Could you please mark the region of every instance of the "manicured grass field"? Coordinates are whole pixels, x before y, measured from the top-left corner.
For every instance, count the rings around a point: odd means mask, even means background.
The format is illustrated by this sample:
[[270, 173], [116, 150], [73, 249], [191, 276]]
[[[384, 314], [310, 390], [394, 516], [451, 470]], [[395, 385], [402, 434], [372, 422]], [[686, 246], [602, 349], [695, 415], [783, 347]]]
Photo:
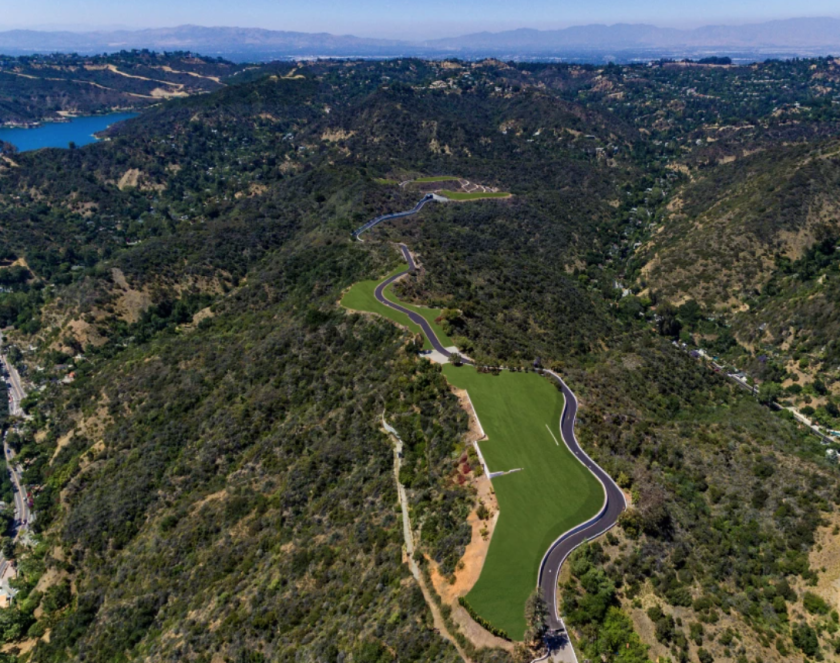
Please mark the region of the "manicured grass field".
[[413, 181], [419, 183], [430, 183], [448, 181], [456, 181], [460, 179], [455, 176], [433, 176], [429, 177], [420, 178]]
[[473, 609], [494, 625], [505, 630], [512, 639], [521, 640], [525, 631], [524, 604], [537, 583], [539, 564], [550, 545], [558, 536], [595, 515], [603, 505], [604, 492], [600, 483], [571, 453], [563, 442], [558, 427], [564, 403], [563, 396], [549, 380], [536, 374], [503, 371], [497, 376], [478, 373], [473, 367], [445, 365], [443, 371], [450, 383], [468, 392], [488, 439], [479, 444], [491, 473], [522, 468], [519, 472], [492, 479], [499, 504], [500, 515], [479, 580], [466, 597]]
[[467, 201], [483, 199], [498, 198], [507, 198], [512, 194], [505, 192], [471, 192], [473, 193], [456, 192], [444, 190], [439, 192], [439, 194], [452, 200], [463, 201]]
[[[375, 299], [374, 291], [379, 284], [391, 276], [405, 270], [406, 266], [400, 266], [384, 277], [374, 280], [362, 281], [353, 285], [341, 300], [341, 305], [351, 310], [375, 313], [409, 328], [413, 333], [421, 333], [420, 327], [411, 322], [405, 315], [382, 304]], [[403, 302], [396, 297], [392, 291], [393, 285], [386, 288], [385, 293], [386, 298], [407, 308], [419, 314], [428, 321], [445, 347], [450, 347], [452, 343], [435, 319], [441, 316], [442, 310], [417, 306]], [[426, 338], [423, 349], [431, 349], [431, 345]]]

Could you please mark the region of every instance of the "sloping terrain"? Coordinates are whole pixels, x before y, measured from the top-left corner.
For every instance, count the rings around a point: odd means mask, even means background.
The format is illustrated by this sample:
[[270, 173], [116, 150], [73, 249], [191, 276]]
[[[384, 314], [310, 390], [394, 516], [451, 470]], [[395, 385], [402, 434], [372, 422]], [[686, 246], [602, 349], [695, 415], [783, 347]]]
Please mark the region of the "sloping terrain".
[[222, 80], [244, 70], [243, 66], [219, 60], [198, 58], [185, 53], [155, 54], [147, 51], [83, 57], [75, 55], [30, 56], [17, 58], [3, 57], [0, 61], [0, 123], [25, 125], [48, 120], [62, 120], [62, 114], [92, 114], [127, 108], [142, 108], [169, 98], [186, 96], [214, 91], [224, 86]]
[[[713, 306], [722, 292], [783, 322], [791, 310], [770, 286], [797, 295], [796, 305], [821, 325], [810, 296], [834, 298], [831, 254], [808, 247], [831, 222], [837, 166], [830, 134], [836, 120], [825, 61], [724, 69], [432, 63], [402, 61], [277, 66], [207, 94], [165, 101], [109, 133], [112, 140], [80, 149], [16, 155], [0, 169], [0, 315], [31, 391], [23, 406], [32, 416], [14, 437], [37, 513], [33, 546], [9, 544], [20, 569], [18, 601], [1, 615], [9, 649], [33, 648], [28, 661], [456, 660], [457, 651], [433, 631], [431, 613], [402, 560], [402, 534], [383, 415], [405, 441], [404, 476], [421, 550], [450, 578], [472, 536], [467, 517], [478, 506], [461, 473], [468, 420], [438, 369], [415, 357], [408, 336], [386, 321], [347, 313], [336, 304], [350, 285], [378, 277], [393, 267], [392, 241], [406, 241], [418, 255], [422, 270], [396, 288], [399, 298], [447, 311], [445, 331], [474, 358], [518, 368], [540, 362], [561, 372], [580, 396], [579, 441], [634, 499], [619, 529], [568, 567], [566, 615], [582, 659], [635, 663], [646, 660], [645, 642], [673, 660], [830, 657], [838, 642], [831, 610], [808, 596], [829, 577], [811, 561], [838, 506], [837, 473], [819, 442], [674, 346], [673, 313], [629, 292], [639, 266], [661, 300], [693, 297]], [[355, 244], [349, 233], [370, 218], [416, 205], [418, 192], [396, 182], [452, 174], [515, 194], [510, 199], [431, 206], [415, 218], [380, 225]], [[770, 127], [774, 102], [751, 88], [767, 75], [788, 82], [780, 122]], [[507, 650], [478, 651], [459, 635], [472, 661], [511, 661]], [[718, 118], [731, 123], [717, 144], [706, 140]], [[717, 262], [707, 284], [696, 285], [704, 260]]]
[[711, 309], [739, 308], [764, 289], [779, 257], [793, 261], [802, 257], [807, 249], [825, 236], [836, 236], [840, 230], [840, 143], [829, 141], [769, 149], [697, 173], [692, 181], [677, 191], [668, 206], [668, 212], [662, 226], [639, 252], [645, 285], [670, 300], [694, 299]]

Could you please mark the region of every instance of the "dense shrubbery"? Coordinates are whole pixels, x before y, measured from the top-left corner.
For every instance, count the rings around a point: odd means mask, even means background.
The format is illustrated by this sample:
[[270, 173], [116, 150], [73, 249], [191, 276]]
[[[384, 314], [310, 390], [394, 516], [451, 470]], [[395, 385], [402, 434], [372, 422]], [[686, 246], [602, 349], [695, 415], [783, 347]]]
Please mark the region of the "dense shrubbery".
[[578, 644], [589, 657], [604, 657], [608, 660], [624, 663], [642, 663], [647, 661], [647, 647], [642, 644], [629, 619], [619, 608], [614, 583], [606, 575], [602, 567], [606, 560], [599, 544], [585, 545], [573, 553], [569, 560], [573, 578], [563, 588], [563, 612], [569, 624], [580, 630], [581, 634]]
[[[747, 637], [816, 655], [831, 618], [815, 595], [802, 597], [808, 622], [790, 616], [800, 599], [790, 586], [815, 581], [807, 557], [816, 529], [837, 501], [836, 474], [814, 460], [825, 451], [649, 330], [652, 325], [668, 337], [697, 333], [712, 351], [732, 351], [734, 334], [692, 301], [670, 310], [655, 291], [623, 297], [622, 280], [641, 273], [639, 264], [625, 264], [684, 178], [666, 165], [680, 154], [690, 163], [785, 135], [798, 139], [829, 130], [810, 115], [832, 111], [808, 105], [797, 128], [746, 123], [771, 111], [768, 97], [720, 96], [736, 80], [777, 75], [792, 84], [776, 90], [783, 103], [807, 99], [806, 64], [770, 64], [748, 69], [576, 67], [487, 63], [464, 69], [408, 60], [389, 63], [312, 63], [300, 79], [258, 78], [215, 94], [168, 103], [111, 132], [111, 142], [41, 157], [14, 155], [19, 167], [0, 171], [0, 253], [5, 263], [24, 257], [30, 271], [0, 268], [0, 321], [30, 335], [45, 321], [24, 361], [45, 365], [43, 389], [26, 401], [34, 421], [13, 441], [26, 465], [25, 483], [38, 486], [35, 528], [65, 551], [61, 561], [42, 550], [23, 561], [19, 610], [7, 612], [6, 640], [51, 630], [30, 661], [207, 660], [217, 654], [232, 660], [345, 659], [456, 660], [456, 651], [433, 632], [431, 618], [401, 559], [402, 541], [388, 442], [379, 430], [383, 413], [406, 442], [403, 474], [422, 549], [450, 573], [471, 534], [465, 520], [474, 498], [450, 478], [467, 421], [437, 368], [407, 353], [403, 334], [385, 322], [344, 314], [334, 305], [344, 287], [384, 271], [395, 259], [381, 239], [403, 239], [419, 252], [425, 271], [402, 286], [400, 295], [447, 308], [446, 325], [469, 356], [522, 367], [535, 360], [562, 370], [581, 399], [579, 430], [582, 444], [632, 495], [635, 509], [623, 517], [624, 549], [585, 546], [570, 559], [573, 580], [564, 587], [565, 614], [588, 658], [641, 663], [648, 655], [621, 606], [644, 592], [655, 594], [654, 634], [681, 658], [694, 646], [703, 663], [727, 637], [716, 625], [726, 613]], [[459, 175], [514, 191], [513, 200], [429, 207], [417, 218], [378, 229], [362, 245], [349, 242], [348, 231], [378, 213], [408, 208], [417, 192], [374, 182], [422, 173]], [[78, 351], [79, 340], [49, 325], [81, 317], [105, 343], [85, 350], [72, 386], [51, 382], [50, 366]], [[703, 122], [736, 121], [742, 131], [722, 133], [716, 145], [696, 145]], [[805, 255], [807, 283], [818, 281], [829, 254], [822, 249]], [[32, 590], [46, 568], [61, 572], [58, 582], [43, 593]], [[717, 183], [714, 175], [685, 202], [692, 210]], [[762, 363], [768, 382], [781, 382], [785, 370], [773, 361]], [[131, 324], [122, 300], [147, 295]], [[669, 605], [692, 613], [692, 624], [671, 619]], [[130, 169], [139, 171], [136, 186], [115, 186]], [[603, 103], [607, 88], [624, 95], [625, 104]], [[427, 89], [438, 78], [452, 82], [451, 93]], [[475, 660], [506, 660], [507, 653], [484, 653]], [[211, 315], [193, 326], [193, 314], [209, 306]], [[39, 604], [48, 617], [32, 624]], [[829, 392], [815, 382], [802, 391]], [[773, 223], [787, 228], [783, 209]]]

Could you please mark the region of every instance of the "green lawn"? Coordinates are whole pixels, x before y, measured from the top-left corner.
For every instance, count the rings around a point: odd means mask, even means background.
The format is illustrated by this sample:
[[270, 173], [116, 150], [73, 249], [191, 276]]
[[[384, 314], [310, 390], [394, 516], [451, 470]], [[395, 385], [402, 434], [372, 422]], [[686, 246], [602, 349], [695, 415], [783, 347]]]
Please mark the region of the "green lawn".
[[[348, 309], [375, 313], [409, 328], [414, 333], [421, 333], [420, 327], [411, 322], [407, 316], [384, 305], [377, 301], [374, 295], [374, 291], [379, 284], [388, 278], [406, 269], [404, 264], [383, 277], [375, 280], [362, 281], [354, 284], [341, 300], [341, 305]], [[442, 310], [422, 307], [402, 302], [392, 292], [393, 285], [387, 288], [384, 293], [387, 298], [419, 314], [428, 321], [445, 347], [450, 347], [452, 343], [435, 319], [441, 315]], [[431, 349], [431, 345], [426, 338], [424, 349]]]
[[392, 291], [393, 285], [386, 288], [385, 293], [386, 298], [420, 315], [427, 320], [444, 347], [452, 347], [454, 344], [436, 320], [440, 317], [443, 311], [441, 309], [418, 306], [400, 300]]
[[476, 612], [516, 640], [521, 640], [525, 631], [524, 606], [527, 598], [536, 586], [539, 565], [550, 544], [561, 534], [595, 515], [603, 505], [604, 493], [600, 483], [569, 451], [561, 439], [559, 421], [564, 403], [563, 396], [550, 381], [536, 374], [502, 371], [500, 375], [480, 374], [471, 367], [446, 365], [442, 368], [450, 383], [468, 391], [488, 439], [479, 444], [491, 472], [523, 468], [520, 472], [498, 477], [492, 481], [500, 507], [500, 515], [479, 580], [467, 596], [467, 600]]
[[447, 181], [456, 181], [461, 178], [454, 176], [433, 176], [431, 177], [425, 177], [414, 180], [414, 182], [419, 183], [431, 183]]
[[487, 193], [481, 192], [466, 193], [462, 192], [456, 192], [444, 190], [437, 193], [450, 199], [458, 201], [467, 201], [483, 199], [498, 198], [507, 198], [512, 194], [505, 192], [491, 192]]
[[379, 184], [388, 185], [398, 185], [399, 183], [398, 181], [384, 178], [375, 178], [374, 181]]

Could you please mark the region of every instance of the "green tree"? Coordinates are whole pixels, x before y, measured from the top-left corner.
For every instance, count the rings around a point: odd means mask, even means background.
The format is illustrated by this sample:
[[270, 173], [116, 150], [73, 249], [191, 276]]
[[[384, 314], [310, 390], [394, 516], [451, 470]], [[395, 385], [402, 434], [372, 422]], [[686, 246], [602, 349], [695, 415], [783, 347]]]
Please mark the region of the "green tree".
[[776, 402], [783, 392], [783, 388], [777, 383], [768, 381], [761, 384], [759, 388], [758, 395], [759, 402], [766, 405], [772, 404]]
[[535, 588], [526, 602], [525, 609], [525, 617], [527, 626], [524, 638], [526, 645], [533, 651], [540, 651], [543, 647], [543, 643], [544, 637], [548, 629], [548, 609], [541, 592], [539, 588]]
[[678, 318], [676, 309], [670, 303], [665, 303], [658, 307], [656, 313], [656, 321], [657, 329], [660, 335], [670, 337], [677, 337], [681, 331], [682, 325]]
[[819, 650], [819, 644], [816, 631], [810, 626], [804, 623], [800, 623], [793, 627], [792, 634], [793, 644], [803, 652], [807, 656], [815, 656]]

